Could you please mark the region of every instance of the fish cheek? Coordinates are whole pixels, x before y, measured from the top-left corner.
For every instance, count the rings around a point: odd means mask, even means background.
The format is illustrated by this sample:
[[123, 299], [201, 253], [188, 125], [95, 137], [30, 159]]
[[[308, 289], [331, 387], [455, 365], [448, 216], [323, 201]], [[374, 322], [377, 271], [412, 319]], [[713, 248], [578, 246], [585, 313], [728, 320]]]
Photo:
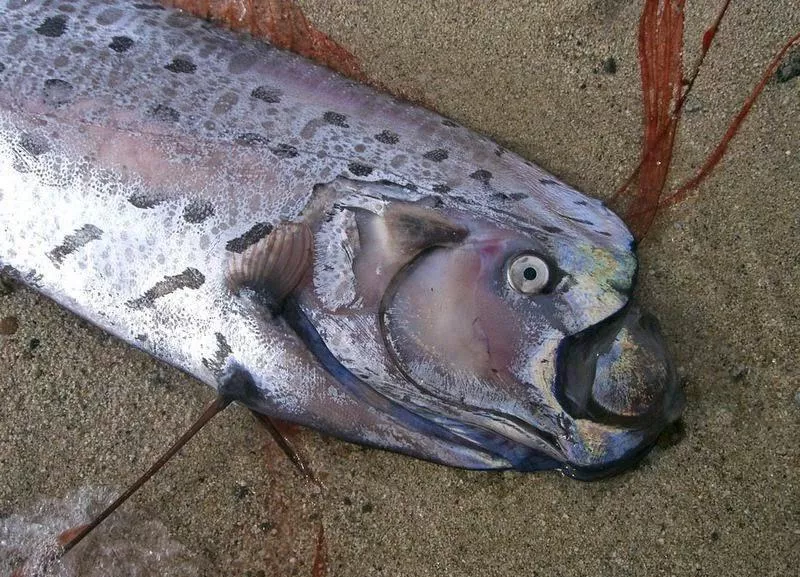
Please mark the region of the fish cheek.
[[443, 393], [459, 397], [472, 396], [463, 388], [471, 382], [489, 380], [495, 373], [508, 371], [519, 339], [519, 332], [511, 311], [483, 280], [481, 257], [469, 249], [440, 249], [421, 255], [398, 282], [384, 316], [389, 346], [402, 370], [416, 381], [438, 389]]

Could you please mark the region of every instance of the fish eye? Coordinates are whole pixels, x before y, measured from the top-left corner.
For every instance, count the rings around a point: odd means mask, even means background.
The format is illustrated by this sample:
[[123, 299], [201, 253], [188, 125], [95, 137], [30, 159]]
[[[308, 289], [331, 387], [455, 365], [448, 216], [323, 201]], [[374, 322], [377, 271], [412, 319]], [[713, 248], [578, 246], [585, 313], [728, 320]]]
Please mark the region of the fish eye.
[[507, 278], [508, 282], [513, 289], [524, 294], [533, 294], [541, 292], [547, 284], [549, 280], [549, 269], [547, 263], [536, 255], [529, 253], [517, 255], [510, 260], [507, 267]]

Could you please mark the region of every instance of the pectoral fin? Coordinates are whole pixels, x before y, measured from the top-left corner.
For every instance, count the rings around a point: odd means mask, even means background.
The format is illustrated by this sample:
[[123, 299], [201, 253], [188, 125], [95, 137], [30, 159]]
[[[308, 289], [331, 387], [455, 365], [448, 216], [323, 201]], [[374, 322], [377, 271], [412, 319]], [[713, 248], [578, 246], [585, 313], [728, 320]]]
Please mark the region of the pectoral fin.
[[313, 259], [313, 235], [306, 223], [280, 223], [266, 236], [239, 254], [231, 254], [228, 261], [226, 277], [231, 290], [238, 293], [242, 288], [248, 288], [265, 297], [275, 304], [280, 304], [305, 278], [312, 265]]

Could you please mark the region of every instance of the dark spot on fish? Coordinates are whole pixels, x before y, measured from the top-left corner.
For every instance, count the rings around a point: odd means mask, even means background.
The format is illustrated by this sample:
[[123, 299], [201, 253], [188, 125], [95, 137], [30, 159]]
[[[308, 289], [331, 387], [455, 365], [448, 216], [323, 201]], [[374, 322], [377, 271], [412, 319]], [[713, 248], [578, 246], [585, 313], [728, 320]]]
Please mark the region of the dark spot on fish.
[[330, 124], [344, 128], [349, 128], [349, 124], [347, 122], [347, 117], [343, 114], [331, 111], [328, 111], [323, 114], [323, 120], [329, 124]]
[[0, 319], [0, 335], [9, 336], [14, 335], [18, 330], [19, 326], [19, 322], [17, 317], [13, 316], [7, 316]]
[[374, 136], [377, 141], [386, 144], [397, 144], [400, 139], [399, 135], [389, 130], [385, 130]]
[[275, 104], [280, 103], [282, 94], [280, 90], [267, 86], [262, 85], [257, 87], [251, 91], [251, 97], [268, 103]]
[[144, 209], [149, 209], [154, 207], [163, 202], [164, 198], [157, 197], [151, 194], [141, 193], [135, 193], [128, 198], [128, 202], [137, 208]]
[[194, 63], [187, 59], [178, 57], [174, 57], [172, 61], [168, 64], [164, 66], [164, 68], [174, 73], [192, 74], [196, 71], [197, 67]]
[[299, 155], [297, 148], [288, 144], [282, 143], [270, 148], [270, 151], [278, 157], [284, 159], [294, 158]]
[[31, 351], [35, 350], [40, 347], [41, 343], [41, 342], [40, 338], [34, 337], [29, 340], [28, 347], [30, 351]]
[[138, 334], [134, 337], [136, 341], [141, 342], [145, 342], [149, 339], [148, 338], [146, 334]]
[[358, 153], [362, 153], [366, 151], [366, 145], [365, 145], [361, 143], [354, 146], [354, 151]]
[[108, 46], [111, 49], [118, 53], [122, 53], [127, 51], [133, 46], [134, 42], [132, 39], [126, 36], [114, 36]]
[[158, 104], [148, 110], [148, 115], [153, 119], [164, 122], [178, 122], [180, 118], [180, 113], [173, 108], [162, 104]]
[[373, 172], [373, 168], [367, 165], [363, 164], [359, 162], [351, 162], [348, 164], [348, 168], [351, 173], [357, 176], [367, 176]]
[[0, 64], [0, 73], [4, 72], [5, 68], [6, 68], [5, 66], [1, 61]]
[[224, 366], [225, 361], [229, 355], [233, 352], [224, 335], [218, 332], [215, 335], [217, 342], [217, 350], [215, 351], [213, 359], [203, 358], [202, 361], [207, 368], [215, 373], [221, 372]]
[[518, 201], [523, 200], [528, 198], [528, 194], [520, 192], [516, 192], [508, 193], [499, 192], [492, 194], [492, 198], [502, 199], [500, 200]]
[[59, 106], [68, 103], [71, 99], [74, 90], [72, 84], [64, 80], [56, 78], [51, 78], [44, 81], [43, 96], [44, 100], [48, 105], [55, 106]]
[[575, 217], [573, 217], [566, 215], [560, 214], [558, 215], [571, 221], [591, 226], [594, 226], [594, 223], [590, 221], [583, 219]]
[[550, 185], [554, 185], [558, 184], [557, 182], [551, 179], [540, 179], [540, 183], [543, 185], [547, 186]]
[[128, 301], [127, 306], [134, 308], [141, 308], [152, 307], [156, 299], [166, 296], [180, 289], [198, 289], [205, 283], [205, 276], [198, 270], [194, 268], [188, 268], [180, 274], [173, 276], [167, 276], [145, 292], [144, 295], [134, 300]]
[[140, 10], [157, 10], [162, 11], [166, 9], [162, 6], [157, 4], [143, 3], [133, 3], [133, 7]]
[[578, 201], [574, 201], [574, 204], [582, 206], [584, 206], [588, 205], [588, 202], [584, 200], [576, 200]]
[[65, 237], [61, 244], [49, 252], [47, 255], [57, 267], [62, 264], [65, 258], [69, 255], [93, 241], [101, 238], [103, 233], [101, 229], [91, 224], [86, 224], [72, 234]]
[[38, 156], [44, 154], [50, 150], [50, 146], [47, 140], [42, 136], [37, 134], [23, 133], [20, 137], [19, 143], [21, 147], [33, 156]]
[[34, 30], [39, 34], [43, 36], [52, 38], [59, 37], [67, 30], [67, 16], [61, 15], [56, 16], [48, 17]]
[[505, 154], [506, 151], [507, 150], [502, 147], [498, 146], [495, 150], [494, 152], [496, 156], [500, 157]]
[[489, 183], [493, 176], [491, 172], [487, 170], [483, 169], [479, 169], [469, 175], [470, 177], [484, 184], [489, 184]]
[[443, 125], [448, 127], [452, 127], [453, 128], [458, 127], [457, 123], [449, 119], [443, 119], [442, 122]]
[[603, 231], [599, 230], [595, 232], [597, 232], [602, 235], [604, 236], [611, 237], [612, 235], [612, 234], [606, 231]]
[[209, 201], [199, 200], [192, 200], [185, 206], [183, 213], [183, 219], [187, 222], [195, 224], [202, 222], [213, 215], [215, 211], [213, 206]]
[[255, 133], [243, 133], [239, 135], [234, 139], [235, 143], [240, 145], [252, 147], [259, 146], [265, 146], [270, 142], [267, 138], [259, 134]]
[[560, 228], [555, 226], [545, 225], [541, 226], [545, 231], [550, 233], [557, 234], [562, 232], [564, 231]]
[[450, 193], [451, 189], [449, 186], [443, 184], [437, 184], [432, 187], [432, 190], [437, 193], [442, 194]]
[[450, 156], [447, 150], [440, 148], [431, 150], [423, 154], [423, 158], [430, 160], [434, 162], [440, 162], [447, 159]]
[[248, 248], [267, 236], [273, 230], [273, 226], [265, 222], [256, 224], [241, 236], [231, 240], [226, 245], [227, 251], [239, 254], [243, 252]]
[[617, 70], [617, 64], [616, 59], [612, 56], [610, 56], [604, 60], [602, 64], [602, 68], [603, 72], [607, 74], [612, 75], [616, 74]]

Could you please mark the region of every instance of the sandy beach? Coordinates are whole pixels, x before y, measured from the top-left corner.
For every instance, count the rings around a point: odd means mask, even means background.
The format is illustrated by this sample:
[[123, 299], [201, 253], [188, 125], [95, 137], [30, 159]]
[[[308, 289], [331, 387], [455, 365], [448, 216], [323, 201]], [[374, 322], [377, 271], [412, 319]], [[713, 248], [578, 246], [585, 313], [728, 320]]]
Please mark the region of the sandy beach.
[[[189, 564], [170, 566], [160, 574], [182, 575], [189, 565], [202, 576], [311, 576], [320, 525], [324, 528], [328, 576], [765, 576], [800, 574], [800, 127], [800, 76], [784, 82], [770, 81], [720, 166], [689, 200], [662, 213], [640, 248], [639, 299], [659, 318], [683, 379], [687, 400], [683, 420], [635, 470], [594, 484], [570, 480], [558, 474], [479, 473], [455, 470], [302, 432], [297, 441], [324, 487], [303, 480], [246, 410], [235, 406], [214, 421], [126, 506], [125, 524], [154, 522], [182, 547]], [[589, 195], [607, 199], [637, 164], [642, 129], [636, 39], [641, 3], [618, 0], [393, 2], [389, 1], [306, 0], [301, 2], [311, 22], [356, 54], [369, 78], [431, 107], [533, 161]], [[14, 335], [0, 337], [0, 517], [26, 511], [44, 497], [62, 499], [87, 486], [119, 492], [201, 413], [214, 391], [100, 332], [28, 289], [0, 290], [0, 318], [15, 317], [20, 325]], [[673, 187], [692, 175], [721, 136], [775, 51], [800, 28], [800, 12], [792, 0], [733, 3], [698, 79], [679, 131], [671, 182]], [[713, 0], [687, 0], [686, 63], [692, 63], [719, 3]]]

